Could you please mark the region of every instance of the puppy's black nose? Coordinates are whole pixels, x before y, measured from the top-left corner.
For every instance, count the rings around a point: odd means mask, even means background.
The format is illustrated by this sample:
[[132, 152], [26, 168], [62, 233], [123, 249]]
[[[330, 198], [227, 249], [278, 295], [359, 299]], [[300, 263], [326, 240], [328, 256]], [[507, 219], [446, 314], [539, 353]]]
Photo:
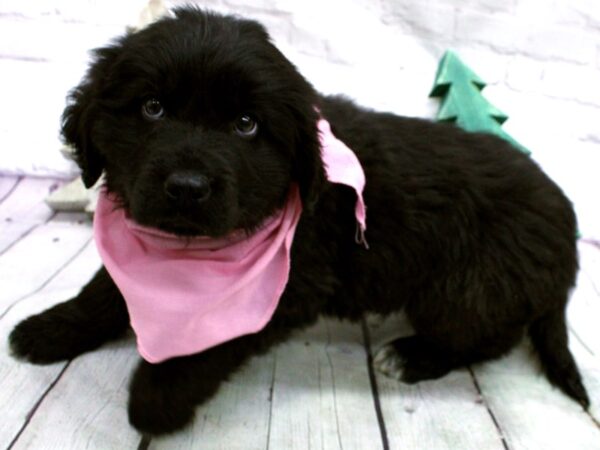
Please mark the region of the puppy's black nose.
[[208, 199], [211, 193], [210, 182], [209, 178], [204, 175], [193, 172], [174, 172], [165, 180], [164, 187], [166, 193], [169, 198], [179, 201], [187, 201], [202, 202]]

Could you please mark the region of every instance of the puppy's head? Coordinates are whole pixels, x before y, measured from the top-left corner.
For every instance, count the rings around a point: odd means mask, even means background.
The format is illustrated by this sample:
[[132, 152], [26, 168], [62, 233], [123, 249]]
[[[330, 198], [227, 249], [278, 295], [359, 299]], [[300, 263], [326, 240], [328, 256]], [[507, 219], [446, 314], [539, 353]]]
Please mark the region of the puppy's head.
[[115, 44], [95, 51], [95, 60], [81, 85], [74, 90], [64, 114], [62, 131], [65, 140], [74, 146], [84, 182], [89, 188], [105, 172], [107, 189], [114, 193], [132, 218], [141, 224], [182, 235], [200, 235], [221, 236], [236, 228], [252, 230], [284, 203], [291, 183], [298, 183], [305, 208], [314, 202], [324, 182], [317, 131], [317, 95], [309, 84], [271, 43], [265, 29], [255, 22], [189, 9], [175, 10], [175, 17], [162, 20], [139, 32], [122, 37]]

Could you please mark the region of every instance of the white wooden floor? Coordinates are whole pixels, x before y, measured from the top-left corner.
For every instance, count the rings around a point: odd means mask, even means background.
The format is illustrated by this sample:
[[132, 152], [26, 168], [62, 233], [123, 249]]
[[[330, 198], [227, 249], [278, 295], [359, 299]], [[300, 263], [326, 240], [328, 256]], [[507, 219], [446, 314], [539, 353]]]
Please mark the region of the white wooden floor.
[[128, 425], [125, 407], [129, 374], [138, 357], [130, 338], [69, 362], [37, 367], [13, 360], [8, 353], [6, 336], [17, 322], [75, 294], [101, 264], [91, 238], [91, 226], [84, 215], [51, 213], [42, 200], [56, 184], [53, 180], [0, 178], [0, 448], [27, 449], [259, 449], [371, 449], [480, 450], [531, 449], [556, 450], [600, 449], [600, 249], [589, 243], [580, 242], [581, 271], [569, 310], [570, 344], [585, 378], [593, 405], [589, 414], [548, 384], [525, 343], [504, 359], [454, 372], [440, 380], [408, 386], [373, 373], [368, 364], [371, 354], [387, 339], [411, 332], [400, 317], [382, 323], [371, 319], [361, 326], [325, 321], [252, 362], [222, 387], [215, 399], [198, 408], [194, 426], [173, 436], [157, 439], [145, 439]]

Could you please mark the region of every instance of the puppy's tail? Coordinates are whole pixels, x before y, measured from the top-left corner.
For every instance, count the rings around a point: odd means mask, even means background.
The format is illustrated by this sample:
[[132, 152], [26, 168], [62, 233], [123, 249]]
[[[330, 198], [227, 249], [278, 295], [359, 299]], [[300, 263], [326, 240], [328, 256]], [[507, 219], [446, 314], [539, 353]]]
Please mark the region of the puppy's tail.
[[551, 312], [539, 318], [530, 325], [529, 332], [533, 345], [540, 357], [542, 368], [549, 381], [581, 405], [587, 410], [590, 404], [589, 398], [574, 359], [568, 348], [568, 337], [564, 310], [560, 309]]

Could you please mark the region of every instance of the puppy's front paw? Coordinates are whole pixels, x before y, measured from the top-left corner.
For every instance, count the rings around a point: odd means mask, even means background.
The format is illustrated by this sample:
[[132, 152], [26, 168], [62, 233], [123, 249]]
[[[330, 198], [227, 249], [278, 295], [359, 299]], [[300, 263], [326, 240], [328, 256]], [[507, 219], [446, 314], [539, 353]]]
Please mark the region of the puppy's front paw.
[[9, 345], [13, 356], [38, 364], [47, 364], [62, 360], [70, 359], [79, 353], [74, 348], [78, 345], [73, 341], [74, 336], [70, 333], [67, 325], [61, 322], [56, 321], [52, 316], [44, 313], [30, 317], [18, 324], [9, 335]]
[[194, 417], [194, 408], [188, 401], [171, 397], [169, 391], [169, 386], [162, 386], [154, 389], [144, 389], [132, 387], [129, 400], [128, 409], [129, 423], [143, 434], [156, 435], [171, 433], [184, 427], [191, 422]]
[[157, 435], [174, 432], [184, 427], [193, 420], [196, 406], [195, 386], [202, 386], [202, 381], [190, 372], [190, 365], [186, 364], [187, 358], [181, 358], [157, 364], [141, 361], [134, 373], [131, 381], [128, 408], [129, 421], [131, 425], [144, 434]]

